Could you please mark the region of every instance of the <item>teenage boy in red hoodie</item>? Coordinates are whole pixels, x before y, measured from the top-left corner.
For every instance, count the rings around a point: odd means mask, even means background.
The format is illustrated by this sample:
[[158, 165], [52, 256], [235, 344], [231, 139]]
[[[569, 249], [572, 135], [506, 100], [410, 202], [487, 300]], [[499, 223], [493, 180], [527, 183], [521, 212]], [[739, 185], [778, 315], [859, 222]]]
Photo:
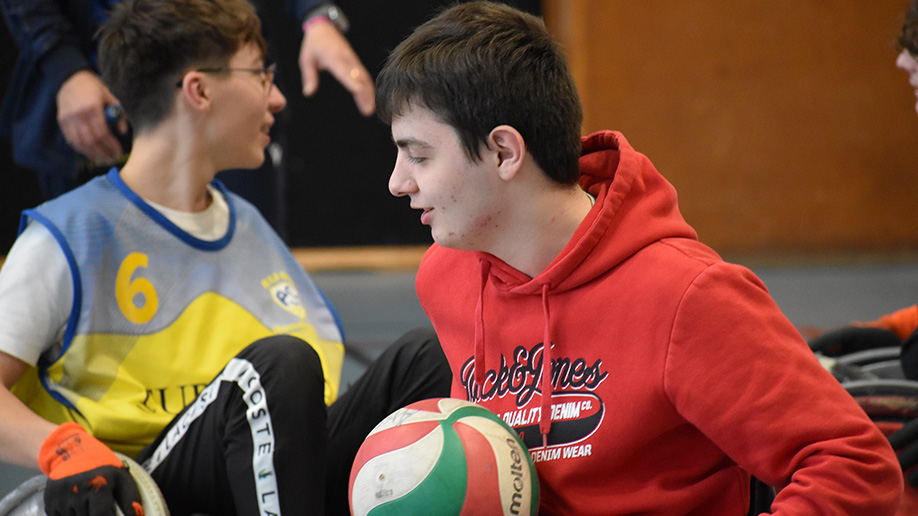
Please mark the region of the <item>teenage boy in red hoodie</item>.
[[395, 196], [407, 196], [436, 241], [423, 259], [416, 282], [419, 298], [435, 328], [453, 371], [452, 396], [478, 402], [501, 416], [521, 434], [536, 463], [541, 484], [540, 515], [683, 514], [744, 515], [750, 507], [750, 474], [780, 489], [770, 509], [775, 514], [837, 514], [875, 516], [895, 513], [904, 484], [891, 446], [855, 402], [823, 367], [750, 270], [727, 263], [701, 242], [679, 213], [675, 190], [619, 132], [605, 131], [580, 139], [582, 112], [575, 86], [561, 52], [540, 20], [500, 4], [473, 2], [450, 8], [419, 28], [395, 49], [377, 80], [377, 109], [383, 121], [390, 124], [398, 155], [388, 186]]

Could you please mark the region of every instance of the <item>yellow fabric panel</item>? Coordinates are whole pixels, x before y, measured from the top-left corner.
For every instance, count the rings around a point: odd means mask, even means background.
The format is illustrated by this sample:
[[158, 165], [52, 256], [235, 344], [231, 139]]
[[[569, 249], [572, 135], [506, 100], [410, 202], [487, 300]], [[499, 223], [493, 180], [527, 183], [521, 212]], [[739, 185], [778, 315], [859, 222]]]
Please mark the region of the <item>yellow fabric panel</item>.
[[[39, 414], [56, 423], [72, 420], [85, 425], [91, 433], [116, 450], [133, 457], [147, 444], [153, 441], [180, 410], [192, 402], [203, 387], [210, 383], [230, 359], [255, 340], [275, 334], [291, 334], [309, 342], [319, 355], [325, 372], [325, 400], [329, 405], [337, 396], [344, 351], [341, 343], [319, 339], [314, 328], [305, 321], [283, 327], [267, 328], [246, 310], [227, 298], [208, 292], [196, 299], [171, 325], [159, 332], [141, 336], [98, 334], [76, 336], [63, 358], [49, 368], [49, 379], [60, 387], [62, 394], [76, 406], [81, 414], [76, 414], [52, 398], [38, 383], [37, 375], [32, 371], [17, 383], [14, 392]], [[65, 371], [74, 371], [72, 375], [65, 375]]]

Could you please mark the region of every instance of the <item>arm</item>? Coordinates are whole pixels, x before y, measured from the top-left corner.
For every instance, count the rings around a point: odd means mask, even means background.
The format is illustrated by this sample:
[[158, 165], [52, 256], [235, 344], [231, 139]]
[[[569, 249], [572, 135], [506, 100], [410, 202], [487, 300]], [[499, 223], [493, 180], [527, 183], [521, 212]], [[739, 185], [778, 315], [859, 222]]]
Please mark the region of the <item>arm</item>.
[[66, 261], [51, 233], [43, 226], [33, 221], [26, 226], [11, 248], [0, 272], [0, 414], [5, 414], [0, 420], [0, 460], [37, 468], [40, 445], [56, 426], [37, 415], [9, 391], [13, 385], [53, 342], [60, 339], [72, 302], [72, 285]]
[[[72, 148], [97, 163], [105, 165], [115, 163], [123, 154], [124, 150], [118, 140], [108, 127], [104, 112], [106, 105], [119, 103], [95, 72], [88, 70], [81, 70], [69, 77], [62, 85], [57, 94], [57, 120], [64, 137]], [[119, 130], [123, 135], [127, 132], [126, 120], [122, 118], [119, 122]]]
[[34, 413], [9, 391], [28, 366], [26, 363], [4, 352], [0, 352], [0, 402], [0, 413], [5, 414], [0, 420], [0, 461], [7, 462], [29, 467], [37, 467], [40, 447], [57, 425], [45, 420]]
[[324, 0], [286, 0], [289, 13], [302, 24], [304, 33], [298, 59], [305, 96], [314, 95], [319, 86], [319, 71], [329, 71], [353, 96], [358, 109], [364, 116], [371, 116], [375, 110], [375, 90], [371, 76], [363, 65], [345, 37], [346, 24], [336, 23], [324, 14], [325, 8], [334, 5]]
[[50, 82], [58, 87], [68, 78], [79, 70], [88, 70], [92, 68], [87, 50], [89, 42], [84, 42], [77, 27], [53, 0], [0, 0], [0, 4], [10, 30], [23, 57], [40, 70], [41, 74]]
[[[304, 96], [314, 95], [319, 86], [319, 75], [321, 71], [328, 71], [352, 94], [358, 109], [364, 116], [371, 116], [375, 111], [375, 90], [372, 78], [345, 37], [346, 23], [341, 23], [342, 19], [333, 21], [327, 14], [327, 9], [336, 6], [325, 0], [286, 0], [287, 13], [301, 24], [304, 33], [298, 57]], [[249, 0], [257, 7], [263, 7], [277, 0]], [[335, 13], [343, 13], [339, 8]]]
[[918, 305], [912, 305], [871, 321], [856, 321], [844, 326], [826, 331], [809, 340], [809, 345], [813, 351], [829, 357], [835, 357], [866, 350], [881, 348], [902, 348], [903, 367], [906, 363], [905, 352], [911, 346], [906, 344], [911, 335], [918, 329]]
[[[142, 514], [137, 489], [127, 469], [113, 452], [76, 423], [68, 422], [60, 425], [45, 420], [12, 394], [11, 389], [49, 344], [60, 339], [71, 305], [72, 287], [67, 263], [50, 233], [37, 223], [30, 223], [15, 242], [0, 272], [0, 368], [0, 454], [0, 461], [38, 468], [50, 478], [44, 493], [45, 505], [52, 514], [82, 514], [79, 509], [100, 504], [118, 503], [124, 514], [135, 516]], [[28, 362], [12, 354], [28, 357]]]
[[375, 110], [375, 91], [372, 78], [337, 26], [325, 16], [315, 16], [306, 20], [303, 25], [304, 33], [299, 56], [299, 62], [305, 96], [312, 96], [319, 87], [319, 72], [323, 70], [330, 72], [353, 96], [359, 111], [365, 116], [371, 116]]
[[128, 470], [117, 456], [103, 444], [88, 434], [77, 423], [54, 424], [38, 416], [10, 392], [11, 387], [27, 368], [29, 364], [0, 351], [0, 413], [5, 414], [0, 420], [0, 461], [8, 462], [30, 467], [38, 466], [50, 478], [44, 492], [45, 506], [55, 514], [82, 514], [81, 508], [96, 506], [103, 499], [120, 507], [123, 515], [142, 516], [144, 512], [140, 504], [140, 495]]
[[903, 341], [909, 337], [918, 327], [918, 305], [914, 305], [903, 308], [872, 321], [858, 322], [853, 323], [854, 326], [885, 329], [894, 333]]
[[780, 490], [772, 506], [773, 513], [783, 515], [810, 514], [816, 506], [827, 513], [872, 516], [895, 513], [904, 482], [894, 453], [883, 435], [838, 382], [821, 365], [751, 271], [722, 263], [706, 269], [686, 292], [675, 320], [665, 377], [668, 393], [676, 409], [745, 470]]
[[93, 70], [89, 56], [92, 46], [89, 20], [70, 20], [54, 1], [46, 0], [0, 0], [0, 4], [21, 54], [34, 67], [39, 69], [43, 79], [53, 85], [59, 91], [56, 100], [60, 129], [69, 145], [78, 152], [99, 163], [112, 163], [122, 155], [123, 149], [106, 124], [104, 106], [118, 102]]

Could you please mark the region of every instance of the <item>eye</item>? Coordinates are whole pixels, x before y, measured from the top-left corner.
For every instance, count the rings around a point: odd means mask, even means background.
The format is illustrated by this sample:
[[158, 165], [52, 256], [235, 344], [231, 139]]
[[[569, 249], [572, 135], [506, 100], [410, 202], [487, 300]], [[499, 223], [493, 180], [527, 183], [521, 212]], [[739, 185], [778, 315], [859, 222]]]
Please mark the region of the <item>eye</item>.
[[399, 147], [399, 155], [401, 156], [411, 164], [421, 164], [426, 161], [426, 157], [413, 154], [411, 149], [407, 147]]

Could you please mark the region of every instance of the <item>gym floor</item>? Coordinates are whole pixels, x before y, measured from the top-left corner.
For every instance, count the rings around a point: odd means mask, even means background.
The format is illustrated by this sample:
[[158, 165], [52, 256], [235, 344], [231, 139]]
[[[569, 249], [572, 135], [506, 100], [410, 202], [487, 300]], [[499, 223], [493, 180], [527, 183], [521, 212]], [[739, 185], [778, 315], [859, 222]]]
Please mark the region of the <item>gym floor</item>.
[[[837, 327], [853, 320], [868, 320], [918, 302], [918, 260], [907, 263], [875, 263], [863, 265], [813, 266], [752, 266], [790, 320], [805, 334], [816, 330]], [[359, 376], [365, 365], [401, 334], [417, 326], [429, 324], [417, 300], [413, 287], [414, 272], [409, 268], [395, 267], [393, 271], [353, 270], [322, 270], [313, 273], [314, 279], [336, 307], [345, 328], [348, 345], [342, 380], [343, 388]], [[4, 496], [24, 480], [36, 474], [36, 470], [0, 464], [0, 497]]]

